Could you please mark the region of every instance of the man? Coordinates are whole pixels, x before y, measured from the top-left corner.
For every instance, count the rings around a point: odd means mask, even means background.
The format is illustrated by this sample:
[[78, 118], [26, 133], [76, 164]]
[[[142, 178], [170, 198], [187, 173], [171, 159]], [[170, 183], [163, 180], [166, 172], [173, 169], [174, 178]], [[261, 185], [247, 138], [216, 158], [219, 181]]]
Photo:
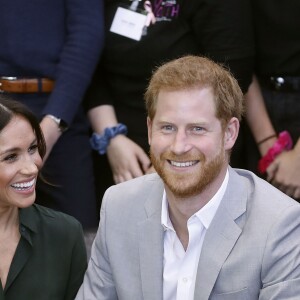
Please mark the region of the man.
[[38, 181], [37, 190], [37, 203], [65, 212], [76, 217], [87, 231], [97, 228], [98, 221], [91, 152], [89, 144], [89, 127], [81, 103], [84, 94], [96, 66], [103, 44], [103, 0], [86, 1], [78, 0], [24, 1], [18, 0], [7, 2], [0, 0], [0, 33], [2, 46], [0, 50], [0, 91], [11, 95], [29, 107], [39, 118], [47, 146], [46, 160], [42, 170], [44, 177], [51, 185]]
[[217, 64], [205, 58], [189, 56], [165, 64], [154, 73], [145, 96], [148, 113], [148, 128], [152, 162], [158, 174], [151, 174], [111, 187], [105, 194], [101, 210], [100, 225], [93, 247], [88, 269], [76, 299], [126, 299], [131, 300], [152, 299], [233, 299], [296, 299], [300, 294], [300, 208], [299, 204], [247, 170], [235, 170], [228, 166], [231, 149], [237, 138], [242, 110], [242, 93], [237, 83], [229, 73]]

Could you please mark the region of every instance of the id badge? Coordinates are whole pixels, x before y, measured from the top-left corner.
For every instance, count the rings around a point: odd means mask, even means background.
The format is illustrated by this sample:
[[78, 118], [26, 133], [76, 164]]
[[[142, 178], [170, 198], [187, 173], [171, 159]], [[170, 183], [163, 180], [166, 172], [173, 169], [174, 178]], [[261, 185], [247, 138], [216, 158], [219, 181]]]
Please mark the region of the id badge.
[[128, 9], [122, 7], [118, 7], [111, 26], [110, 31], [112, 32], [134, 40], [138, 41], [142, 38], [143, 29], [146, 23], [147, 19], [147, 13], [145, 13], [145, 14]]

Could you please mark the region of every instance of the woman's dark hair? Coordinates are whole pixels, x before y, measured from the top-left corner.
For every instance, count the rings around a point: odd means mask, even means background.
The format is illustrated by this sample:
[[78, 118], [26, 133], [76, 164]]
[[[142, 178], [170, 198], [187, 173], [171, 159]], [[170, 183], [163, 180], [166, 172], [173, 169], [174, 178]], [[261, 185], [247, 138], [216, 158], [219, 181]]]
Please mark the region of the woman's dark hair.
[[45, 155], [46, 151], [46, 145], [42, 131], [40, 127], [39, 122], [35, 115], [24, 105], [20, 102], [14, 100], [9, 97], [0, 94], [0, 133], [4, 129], [14, 116], [20, 116], [27, 120], [30, 124], [35, 134], [37, 139], [38, 151], [42, 159]]

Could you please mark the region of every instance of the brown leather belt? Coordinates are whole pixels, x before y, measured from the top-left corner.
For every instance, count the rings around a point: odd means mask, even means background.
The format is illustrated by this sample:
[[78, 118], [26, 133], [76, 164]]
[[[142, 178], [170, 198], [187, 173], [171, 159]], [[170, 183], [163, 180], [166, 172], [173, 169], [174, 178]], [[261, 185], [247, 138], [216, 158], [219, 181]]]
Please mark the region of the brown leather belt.
[[54, 81], [50, 79], [46, 78], [28, 78], [8, 77], [0, 77], [0, 92], [17, 93], [36, 93], [41, 92], [48, 93], [52, 91], [54, 87]]

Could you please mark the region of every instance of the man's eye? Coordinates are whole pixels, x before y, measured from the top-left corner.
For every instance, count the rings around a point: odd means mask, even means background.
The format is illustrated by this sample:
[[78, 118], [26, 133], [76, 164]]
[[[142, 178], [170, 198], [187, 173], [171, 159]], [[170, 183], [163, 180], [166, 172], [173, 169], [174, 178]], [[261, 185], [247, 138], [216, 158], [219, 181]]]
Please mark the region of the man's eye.
[[199, 126], [196, 126], [192, 128], [192, 131], [197, 133], [200, 132], [204, 131], [204, 128]]
[[173, 126], [171, 125], [166, 125], [162, 126], [162, 129], [165, 131], [172, 131], [173, 130]]

